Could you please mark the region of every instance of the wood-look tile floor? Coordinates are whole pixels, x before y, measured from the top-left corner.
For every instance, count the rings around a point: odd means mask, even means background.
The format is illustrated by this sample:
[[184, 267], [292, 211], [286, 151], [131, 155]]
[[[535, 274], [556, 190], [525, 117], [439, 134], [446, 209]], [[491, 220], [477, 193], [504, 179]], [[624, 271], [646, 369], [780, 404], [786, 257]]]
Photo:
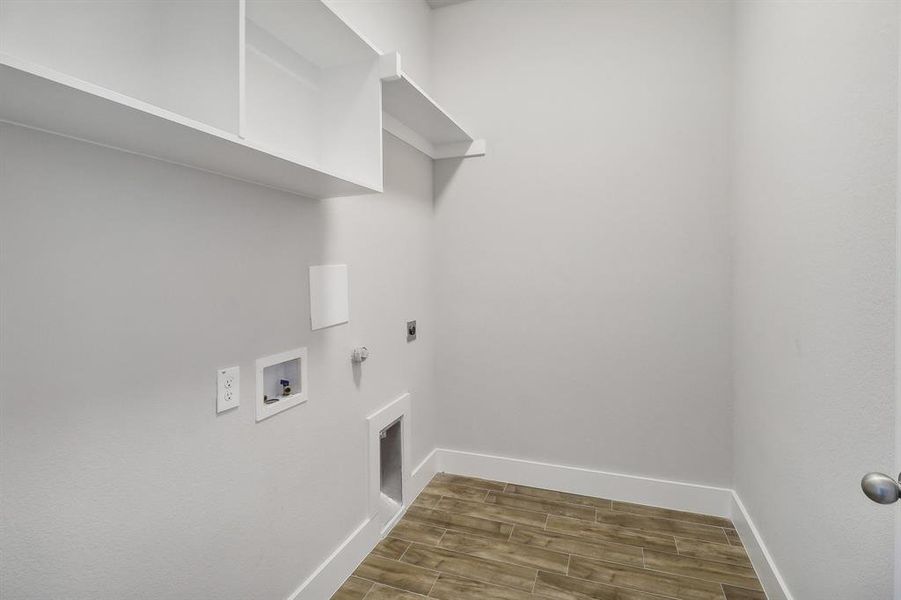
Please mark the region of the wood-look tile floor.
[[415, 600], [427, 597], [442, 600], [662, 600], [765, 600], [765, 595], [732, 523], [728, 519], [441, 473], [432, 480], [403, 517], [342, 586], [331, 600]]

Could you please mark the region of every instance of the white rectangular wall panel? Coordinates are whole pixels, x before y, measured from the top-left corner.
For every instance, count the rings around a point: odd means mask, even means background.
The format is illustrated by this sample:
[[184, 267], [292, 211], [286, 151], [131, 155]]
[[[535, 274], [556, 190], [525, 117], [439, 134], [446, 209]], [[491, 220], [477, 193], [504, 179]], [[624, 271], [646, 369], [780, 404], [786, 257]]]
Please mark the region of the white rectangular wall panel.
[[324, 265], [309, 267], [310, 295], [311, 327], [314, 330], [349, 322], [348, 274], [347, 265]]

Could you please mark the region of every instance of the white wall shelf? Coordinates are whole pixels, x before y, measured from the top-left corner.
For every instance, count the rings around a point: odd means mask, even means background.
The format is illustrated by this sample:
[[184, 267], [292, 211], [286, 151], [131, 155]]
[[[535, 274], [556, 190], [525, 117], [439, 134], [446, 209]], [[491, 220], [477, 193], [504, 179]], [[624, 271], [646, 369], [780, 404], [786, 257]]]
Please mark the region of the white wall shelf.
[[[218, 2], [163, 2], [136, 0], [127, 3], [7, 0], [0, 16], [0, 120], [54, 133], [315, 198], [382, 192], [382, 168], [379, 55], [321, 1], [225, 0]], [[156, 29], [142, 26], [149, 21], [158, 24]]]
[[484, 155], [486, 151], [485, 140], [476, 138], [472, 135], [431, 98], [402, 70], [400, 54], [393, 52], [382, 55], [381, 62], [383, 129], [434, 159], [471, 157]]
[[287, 155], [241, 139], [237, 136], [126, 96], [4, 55], [0, 55], [0, 120], [55, 133], [154, 158], [288, 191], [312, 198], [354, 195], [382, 190], [343, 177], [300, 164]]
[[362, 39], [327, 6], [320, 1], [244, 0], [245, 20], [241, 137], [287, 153], [325, 172], [353, 173], [356, 181], [365, 182], [370, 189], [382, 191], [382, 134], [380, 118], [380, 58], [378, 53]]

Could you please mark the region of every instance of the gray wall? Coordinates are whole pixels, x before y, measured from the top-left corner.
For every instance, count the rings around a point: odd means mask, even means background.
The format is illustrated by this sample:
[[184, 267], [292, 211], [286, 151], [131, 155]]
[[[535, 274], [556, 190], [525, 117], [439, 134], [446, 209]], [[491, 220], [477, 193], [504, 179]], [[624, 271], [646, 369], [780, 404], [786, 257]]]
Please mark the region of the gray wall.
[[[14, 126], [0, 126], [0, 358], [0, 454], [2, 523], [0, 595], [5, 599], [284, 598], [367, 516], [365, 416], [407, 389], [413, 393], [413, 460], [418, 463], [434, 446], [435, 395], [433, 382], [432, 175], [430, 160], [391, 138], [386, 138], [386, 194], [319, 202]], [[302, 345], [310, 346], [310, 401], [258, 424], [253, 420], [253, 360]], [[310, 332], [307, 265], [331, 262], [350, 264], [350, 325]], [[242, 405], [236, 411], [215, 415], [216, 368], [238, 364], [242, 371]], [[373, 351], [355, 380], [348, 352], [359, 343]], [[404, 327], [410, 317], [420, 321], [419, 341], [407, 344]]]
[[439, 162], [435, 176], [438, 237], [440, 440], [442, 446], [692, 482], [731, 483], [730, 256], [728, 197], [731, 19], [729, 2], [469, 2], [434, 11], [432, 83], [447, 109], [489, 140], [489, 155], [479, 160]]
[[895, 2], [742, 2], [736, 16], [735, 283], [735, 485], [796, 599], [886, 599], [892, 597], [892, 532], [897, 509], [868, 503], [857, 486], [864, 471], [893, 469], [895, 287], [897, 266], [895, 258], [898, 80], [898, 8]]

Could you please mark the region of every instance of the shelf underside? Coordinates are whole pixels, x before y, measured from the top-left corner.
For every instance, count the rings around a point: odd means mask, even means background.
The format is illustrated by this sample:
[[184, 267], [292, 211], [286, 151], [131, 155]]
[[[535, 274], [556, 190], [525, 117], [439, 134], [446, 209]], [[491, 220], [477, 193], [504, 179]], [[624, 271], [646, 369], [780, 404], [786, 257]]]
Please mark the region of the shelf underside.
[[361, 194], [382, 191], [294, 162], [288, 157], [243, 140], [236, 135], [210, 127], [156, 107], [64, 75], [23, 63], [9, 57], [0, 57], [0, 120], [67, 136], [287, 191], [311, 198], [320, 198]]
[[446, 158], [485, 155], [485, 141], [475, 139], [418, 86], [400, 70], [382, 78], [382, 107], [384, 115], [384, 129], [412, 145], [433, 158]]
[[474, 141], [471, 136], [426, 95], [411, 81], [404, 76], [395, 80], [382, 82], [382, 94], [383, 110], [423, 136], [436, 145]]

